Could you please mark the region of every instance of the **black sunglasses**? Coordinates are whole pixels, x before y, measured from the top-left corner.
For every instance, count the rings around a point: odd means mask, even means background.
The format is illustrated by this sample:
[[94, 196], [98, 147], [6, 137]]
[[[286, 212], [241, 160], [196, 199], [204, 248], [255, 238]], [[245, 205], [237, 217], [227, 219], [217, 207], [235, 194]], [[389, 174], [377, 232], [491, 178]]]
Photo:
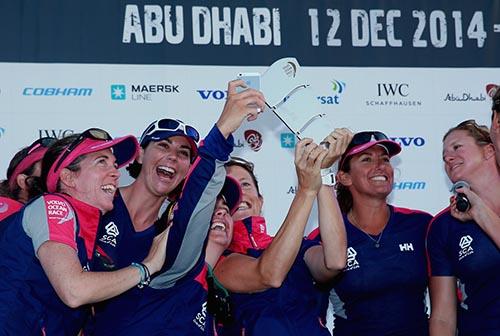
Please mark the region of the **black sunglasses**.
[[340, 170], [343, 166], [348, 153], [355, 147], [374, 141], [386, 140], [390, 140], [384, 133], [377, 131], [365, 131], [356, 133], [353, 137], [346, 150], [342, 156], [339, 165]]
[[383, 133], [378, 131], [363, 131], [365, 132], [360, 132], [355, 134], [352, 139], [346, 151], [347, 152], [354, 147], [357, 146], [373, 141], [388, 140], [390, 139]]
[[32, 153], [37, 149], [41, 147], [46, 148], [47, 148], [57, 141], [57, 139], [52, 137], [44, 137], [42, 138], [41, 138], [32, 143], [28, 148], [28, 150], [26, 156], [30, 155]]
[[97, 128], [90, 128], [85, 131], [78, 136], [75, 140], [68, 145], [54, 167], [53, 172], [57, 171], [60, 166], [72, 151], [86, 139], [90, 139], [101, 140], [105, 141], [112, 140], [112, 137], [105, 131], [101, 129]]
[[226, 325], [232, 323], [234, 319], [232, 304], [230, 295], [228, 291], [222, 285], [217, 279], [213, 273], [212, 267], [208, 265], [207, 282], [208, 286], [207, 305], [207, 311], [214, 316], [216, 323], [218, 324], [220, 323]]

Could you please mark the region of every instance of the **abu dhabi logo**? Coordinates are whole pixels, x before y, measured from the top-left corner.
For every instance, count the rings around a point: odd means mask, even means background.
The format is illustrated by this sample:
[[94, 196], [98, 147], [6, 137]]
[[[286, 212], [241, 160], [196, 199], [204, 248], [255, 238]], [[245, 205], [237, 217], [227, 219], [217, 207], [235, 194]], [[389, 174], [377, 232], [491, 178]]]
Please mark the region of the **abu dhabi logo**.
[[281, 133], [280, 135], [280, 139], [281, 147], [284, 148], [294, 148], [296, 143], [295, 138], [296, 138], [294, 134], [292, 133]]
[[112, 84], [110, 88], [111, 99], [114, 100], [125, 100], [126, 98], [126, 86], [122, 84]]
[[341, 81], [334, 79], [330, 81], [331, 85], [330, 88], [332, 92], [330, 94], [322, 96], [317, 96], [318, 101], [323, 105], [325, 104], [328, 105], [336, 105], [340, 104], [340, 98], [344, 91], [345, 91], [346, 83]]

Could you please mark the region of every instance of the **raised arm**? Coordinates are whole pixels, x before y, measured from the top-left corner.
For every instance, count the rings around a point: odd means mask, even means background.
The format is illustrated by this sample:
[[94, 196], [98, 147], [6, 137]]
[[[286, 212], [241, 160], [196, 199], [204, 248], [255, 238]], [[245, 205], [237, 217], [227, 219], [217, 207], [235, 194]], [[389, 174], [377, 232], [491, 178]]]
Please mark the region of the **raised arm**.
[[[319, 282], [326, 282], [342, 271], [345, 266], [347, 245], [345, 227], [342, 215], [335, 194], [333, 186], [323, 185], [318, 194], [318, 220], [322, 244], [308, 249], [304, 256], [305, 261], [314, 279]], [[330, 167], [337, 161], [346, 149], [353, 136], [352, 132], [345, 128], [335, 129], [324, 141], [329, 143], [328, 153], [323, 161], [323, 165]]]
[[271, 243], [258, 259], [240, 254], [234, 253], [223, 259], [217, 266], [215, 270], [216, 276], [227, 289], [234, 292], [255, 292], [265, 290], [272, 287], [280, 287], [296, 258], [300, 248], [306, 224], [315, 198], [321, 185], [320, 172], [320, 165], [327, 152], [313, 143], [309, 138], [298, 142], [295, 153], [295, 163], [298, 179], [298, 189], [296, 193], [284, 222]]
[[177, 208], [174, 212], [173, 222], [167, 244], [167, 257], [164, 265], [159, 275], [152, 281], [150, 286], [154, 288], [169, 288], [196, 266], [204, 262], [204, 247], [210, 225], [210, 221], [215, 205], [217, 196], [222, 188], [226, 174], [224, 164], [228, 159], [234, 145], [232, 133], [237, 130], [245, 119], [255, 119], [265, 103], [261, 92], [250, 89], [237, 93], [235, 87], [244, 85], [243, 81], [237, 80], [229, 83], [228, 88], [228, 98], [221, 114], [216, 124], [204, 140], [199, 149], [199, 155], [189, 171]]

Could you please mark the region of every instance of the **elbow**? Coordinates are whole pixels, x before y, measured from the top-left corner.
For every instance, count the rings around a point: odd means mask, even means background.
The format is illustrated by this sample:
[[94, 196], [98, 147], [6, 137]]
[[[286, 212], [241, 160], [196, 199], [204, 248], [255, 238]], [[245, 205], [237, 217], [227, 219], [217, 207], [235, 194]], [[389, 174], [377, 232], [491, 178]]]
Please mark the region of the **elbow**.
[[273, 277], [265, 280], [264, 283], [266, 287], [271, 288], [277, 288], [281, 287], [284, 280], [283, 278], [277, 277]]
[[286, 272], [285, 274], [280, 274], [283, 272], [280, 272], [276, 269], [267, 271], [261, 271], [261, 276], [262, 282], [264, 287], [269, 288], [277, 288], [281, 287], [286, 276]]
[[343, 270], [346, 266], [347, 262], [347, 249], [343, 249], [342, 252], [338, 253], [331, 253], [330, 257], [327, 256], [326, 251], [325, 252], [324, 260], [325, 266], [326, 269], [331, 272], [339, 272]]
[[58, 294], [60, 298], [68, 307], [73, 308], [77, 308], [87, 303], [88, 302], [85, 302], [81, 294], [79, 295], [77, 291], [69, 289], [68, 290], [64, 290], [63, 293], [58, 293]]
[[335, 260], [329, 261], [325, 261], [325, 265], [326, 269], [330, 272], [339, 272], [345, 268], [346, 264], [346, 260], [345, 258], [341, 259], [342, 258], [338, 258]]

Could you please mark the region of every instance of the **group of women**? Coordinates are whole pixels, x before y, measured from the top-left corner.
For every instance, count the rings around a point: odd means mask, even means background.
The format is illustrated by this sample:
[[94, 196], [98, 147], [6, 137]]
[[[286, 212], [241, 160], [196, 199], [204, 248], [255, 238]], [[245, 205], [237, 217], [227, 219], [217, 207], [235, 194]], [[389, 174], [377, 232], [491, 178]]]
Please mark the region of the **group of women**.
[[[456, 335], [500, 335], [500, 222], [500, 184], [498, 154], [500, 91], [494, 96], [491, 132], [470, 120], [450, 129], [443, 138], [443, 159], [446, 172], [452, 183], [462, 180], [470, 185], [456, 190], [467, 197], [471, 205], [464, 211], [458, 211], [456, 197], [451, 197], [450, 206], [434, 217], [424, 212], [390, 205], [386, 200], [392, 190], [394, 174], [390, 159], [401, 151], [401, 147], [380, 131], [367, 131], [353, 134], [347, 129], [334, 129], [321, 146], [308, 139], [301, 140], [295, 148], [295, 167], [299, 186], [286, 216], [275, 237], [268, 236], [262, 210], [264, 202], [252, 162], [230, 156], [234, 143], [232, 135], [245, 119], [254, 121], [265, 106], [263, 94], [252, 89], [236, 92], [242, 81], [229, 82], [227, 101], [218, 120], [202, 142], [195, 128], [175, 119], [160, 119], [147, 126], [138, 142], [132, 135], [114, 139], [106, 132], [96, 128], [58, 140], [50, 138], [40, 139], [14, 156], [0, 190], [0, 335], [145, 335], [329, 335], [325, 322], [329, 300], [334, 308], [334, 335]], [[316, 201], [319, 227], [304, 239], [305, 226]], [[337, 185], [322, 180], [322, 170], [338, 162]], [[125, 165], [134, 180], [129, 186], [118, 187], [119, 169]], [[426, 301], [427, 287], [430, 295], [430, 319]]]

